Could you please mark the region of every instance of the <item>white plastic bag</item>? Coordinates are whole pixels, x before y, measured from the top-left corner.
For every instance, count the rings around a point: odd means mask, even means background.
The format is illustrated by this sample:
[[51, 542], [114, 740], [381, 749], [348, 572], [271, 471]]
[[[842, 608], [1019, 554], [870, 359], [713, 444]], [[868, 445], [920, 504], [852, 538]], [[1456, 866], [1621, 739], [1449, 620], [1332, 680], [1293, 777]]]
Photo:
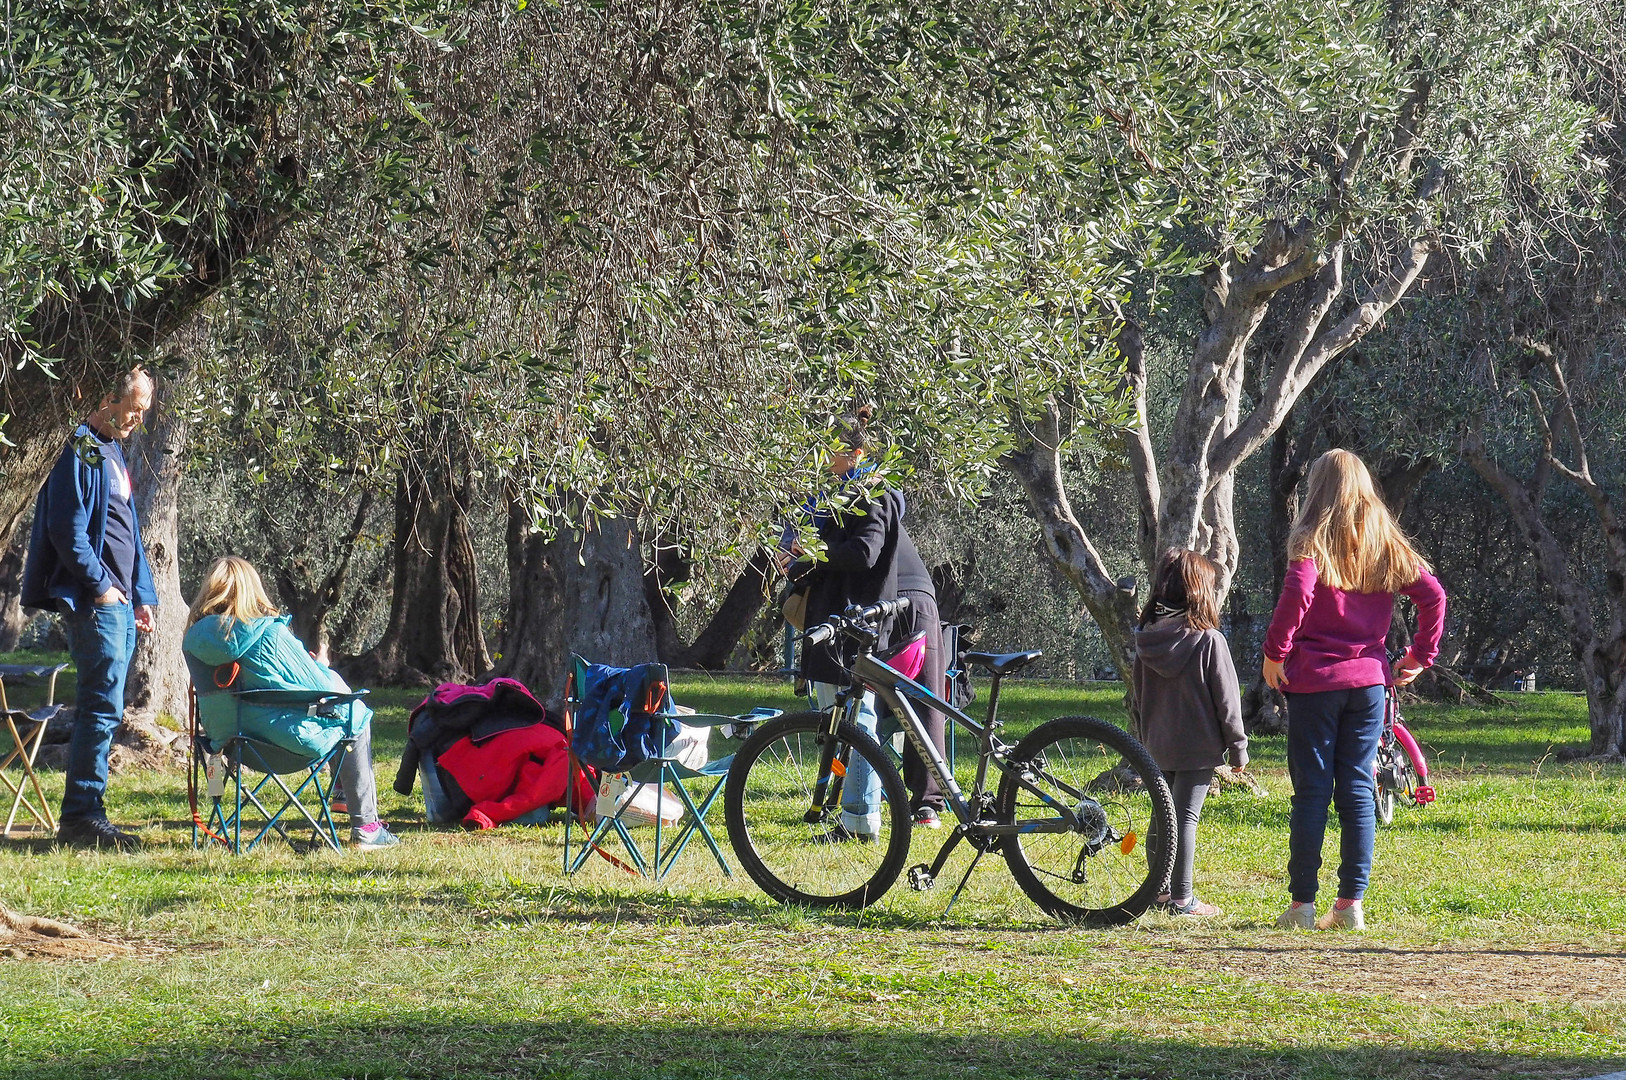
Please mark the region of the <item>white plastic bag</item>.
[[656, 785], [631, 783], [622, 774], [612, 774], [603, 778], [595, 806], [597, 817], [604, 818], [619, 814], [621, 821], [630, 827], [655, 825], [657, 812], [665, 825], [675, 825], [682, 817], [683, 805], [678, 796], [669, 790], [661, 794]]
[[[668, 753], [680, 763], [691, 770], [698, 770], [709, 762], [709, 739], [712, 728], [704, 726], [691, 727], [678, 720], [678, 734], [668, 742]], [[679, 706], [677, 711], [680, 715], [686, 713], [692, 715], [694, 710]]]

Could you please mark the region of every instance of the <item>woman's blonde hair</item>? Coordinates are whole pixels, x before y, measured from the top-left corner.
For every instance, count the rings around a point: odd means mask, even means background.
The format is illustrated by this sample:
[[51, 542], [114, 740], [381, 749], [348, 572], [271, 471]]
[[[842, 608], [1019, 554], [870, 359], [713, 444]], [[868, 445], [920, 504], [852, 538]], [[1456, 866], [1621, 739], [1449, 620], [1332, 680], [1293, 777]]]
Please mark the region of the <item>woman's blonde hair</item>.
[[209, 566], [202, 584], [190, 608], [188, 625], [210, 615], [223, 614], [227, 620], [249, 620], [280, 613], [268, 597], [261, 578], [251, 563], [241, 557], [228, 555], [218, 558]]
[[1307, 495], [1288, 539], [1289, 560], [1313, 559], [1320, 579], [1333, 587], [1361, 593], [1395, 592], [1417, 581], [1420, 571], [1430, 569], [1396, 523], [1374, 485], [1370, 472], [1357, 454], [1334, 448], [1317, 459], [1310, 472]]

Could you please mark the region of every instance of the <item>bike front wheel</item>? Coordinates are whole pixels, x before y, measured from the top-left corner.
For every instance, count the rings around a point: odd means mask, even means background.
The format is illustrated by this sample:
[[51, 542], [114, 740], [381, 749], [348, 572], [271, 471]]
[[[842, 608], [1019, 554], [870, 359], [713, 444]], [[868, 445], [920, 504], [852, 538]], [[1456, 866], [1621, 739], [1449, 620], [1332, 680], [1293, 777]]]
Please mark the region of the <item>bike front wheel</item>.
[[1167, 884], [1173, 865], [1176, 840], [1173, 801], [1162, 773], [1143, 746], [1121, 728], [1091, 717], [1077, 716], [1048, 720], [1020, 741], [1010, 754], [998, 791], [998, 822], [1019, 827], [1018, 833], [1003, 837], [1002, 849], [1012, 875], [1025, 894], [1049, 914], [1065, 921], [1097, 926], [1122, 924], [1139, 916]]
[[[849, 721], [842, 721], [833, 737], [828, 714], [804, 711], [764, 723], [737, 752], [724, 790], [724, 810], [729, 839], [746, 873], [766, 894], [782, 902], [841, 909], [863, 908], [879, 899], [897, 879], [909, 855], [911, 821], [903, 781], [878, 742]], [[841, 827], [841, 795], [859, 760], [867, 764], [880, 779], [880, 831], [853, 837]], [[822, 776], [826, 760], [831, 762], [830, 774]], [[827, 752], [828, 741], [834, 740], [834, 752]]]
[[1401, 784], [1400, 771], [1394, 752], [1381, 747], [1375, 759], [1374, 794], [1374, 808], [1376, 819], [1380, 824], [1387, 825], [1392, 824], [1397, 798], [1396, 788]]

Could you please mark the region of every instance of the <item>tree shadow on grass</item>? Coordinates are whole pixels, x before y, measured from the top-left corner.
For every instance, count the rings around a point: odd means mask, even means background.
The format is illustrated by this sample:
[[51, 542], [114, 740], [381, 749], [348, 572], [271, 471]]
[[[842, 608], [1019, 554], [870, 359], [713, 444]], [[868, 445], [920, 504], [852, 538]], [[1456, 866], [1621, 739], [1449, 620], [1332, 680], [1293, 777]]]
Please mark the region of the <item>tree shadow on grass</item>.
[[[877, 930], [961, 929], [936, 917], [921, 917], [880, 907], [850, 912], [819, 910], [783, 905], [766, 898], [719, 895], [705, 896], [659, 891], [654, 887], [619, 888], [595, 885], [539, 884], [497, 889], [486, 886], [445, 886], [419, 894], [412, 902], [423, 906], [456, 909], [462, 917], [493, 925], [523, 925], [543, 921], [596, 925], [618, 924], [641, 925], [679, 924], [692, 927], [731, 926], [750, 921], [782, 928], [805, 923], [810, 927]], [[359, 892], [340, 899], [396, 905], [402, 898]], [[1034, 930], [1061, 930], [1061, 924], [1035, 923]]]
[[[1211, 1045], [1182, 1039], [1033, 1033], [948, 1035], [889, 1030], [783, 1025], [704, 1026], [633, 1017], [622, 1020], [493, 1022], [472, 1014], [452, 1019], [443, 1014], [399, 1014], [383, 1022], [275, 1020], [246, 1029], [204, 1019], [188, 1039], [96, 1047], [94, 1029], [61, 1033], [58, 1046], [29, 1041], [0, 1066], [0, 1075], [19, 1080], [113, 1077], [123, 1080], [204, 1076], [219, 1078], [389, 1077], [544, 1078], [551, 1080], [601, 1080], [606, 1077], [687, 1080], [769, 1077], [851, 1080], [925, 1076], [934, 1080], [1012, 1078], [1233, 1080], [1267, 1077], [1277, 1080], [1413, 1080], [1506, 1080], [1594, 1076], [1620, 1066], [1620, 1058], [1459, 1051], [1437, 1047]], [[1057, 1026], [1075, 1022], [1060, 1015]]]

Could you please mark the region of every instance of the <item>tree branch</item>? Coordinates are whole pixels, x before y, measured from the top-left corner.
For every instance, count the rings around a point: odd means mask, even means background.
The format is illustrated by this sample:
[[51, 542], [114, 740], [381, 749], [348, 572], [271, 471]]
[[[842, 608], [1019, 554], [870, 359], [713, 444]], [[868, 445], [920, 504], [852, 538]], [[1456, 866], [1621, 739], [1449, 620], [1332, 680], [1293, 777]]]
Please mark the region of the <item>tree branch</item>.
[[1134, 321], [1126, 319], [1121, 323], [1117, 338], [1118, 347], [1125, 359], [1127, 380], [1135, 411], [1135, 422], [1128, 439], [1127, 451], [1139, 501], [1138, 544], [1144, 565], [1149, 569], [1155, 565], [1158, 515], [1161, 496], [1155, 451], [1150, 435], [1147, 411], [1147, 379], [1142, 330]]
[[[1231, 435], [1216, 444], [1209, 460], [1211, 477], [1229, 472], [1263, 445], [1287, 416], [1300, 394], [1329, 361], [1346, 351], [1364, 337], [1411, 288], [1433, 252], [1434, 242], [1428, 238], [1417, 238], [1396, 256], [1396, 263], [1386, 280], [1369, 292], [1351, 312], [1304, 346], [1297, 363], [1280, 365], [1263, 399]], [[1312, 306], [1307, 314], [1313, 315], [1316, 309]]]
[[1133, 629], [1137, 614], [1133, 586], [1123, 587], [1111, 577], [1102, 559], [1073, 512], [1063, 484], [1059, 454], [1061, 440], [1059, 411], [1052, 401], [1032, 425], [1020, 416], [1012, 416], [1012, 429], [1020, 434], [1019, 446], [1002, 461], [1023, 486], [1053, 563], [1074, 585], [1101, 631], [1125, 680], [1126, 695], [1132, 695], [1132, 682], [1127, 677], [1134, 659]]

